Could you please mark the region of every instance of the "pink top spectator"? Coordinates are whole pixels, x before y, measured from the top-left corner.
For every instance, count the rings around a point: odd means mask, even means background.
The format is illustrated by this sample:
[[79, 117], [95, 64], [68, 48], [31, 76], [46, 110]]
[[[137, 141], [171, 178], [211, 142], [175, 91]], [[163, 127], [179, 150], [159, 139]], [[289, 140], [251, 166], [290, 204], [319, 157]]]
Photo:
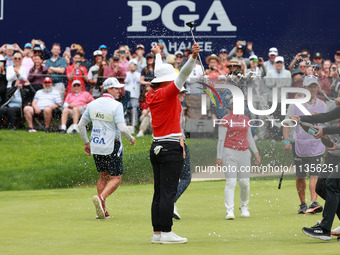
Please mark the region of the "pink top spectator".
[[76, 104], [77, 107], [83, 107], [94, 100], [94, 99], [90, 93], [86, 91], [81, 91], [80, 93], [76, 94], [72, 92], [68, 93], [64, 102], [64, 107], [66, 102], [68, 104], [66, 105], [72, 104]]
[[119, 68], [120, 70], [123, 74], [123, 76], [126, 76], [126, 72], [128, 71], [129, 66], [129, 62], [127, 59], [124, 63], [120, 62], [119, 63]]
[[25, 67], [27, 71], [27, 77], [29, 73], [29, 69], [30, 70], [34, 67], [34, 63], [32, 59], [33, 58], [28, 57], [24, 57], [22, 61], [21, 65]]

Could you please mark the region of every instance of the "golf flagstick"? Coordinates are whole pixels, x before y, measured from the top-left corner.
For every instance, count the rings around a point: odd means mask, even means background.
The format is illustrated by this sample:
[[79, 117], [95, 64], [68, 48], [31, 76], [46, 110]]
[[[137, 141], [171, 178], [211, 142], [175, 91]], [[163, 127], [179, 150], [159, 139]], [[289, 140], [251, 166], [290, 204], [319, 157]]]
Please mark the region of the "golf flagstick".
[[[191, 31], [192, 38], [194, 42], [195, 44], [196, 42], [196, 41], [192, 30], [194, 26], [195, 28], [196, 24], [196, 23], [193, 22], [195, 21], [190, 21], [192, 22], [187, 22], [186, 24], [190, 29], [190, 33]], [[198, 52], [198, 56], [201, 66], [204, 76], [205, 74], [206, 76], [203, 64], [199, 53]]]

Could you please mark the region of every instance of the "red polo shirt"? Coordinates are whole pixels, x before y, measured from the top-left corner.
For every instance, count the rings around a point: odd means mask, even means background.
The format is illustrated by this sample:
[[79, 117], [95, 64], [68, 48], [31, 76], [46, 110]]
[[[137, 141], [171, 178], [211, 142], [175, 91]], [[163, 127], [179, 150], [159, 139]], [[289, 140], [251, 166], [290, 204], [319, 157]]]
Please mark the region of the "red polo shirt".
[[151, 114], [152, 120], [153, 132], [153, 137], [156, 139], [177, 136], [181, 136], [181, 129], [180, 125], [181, 109], [182, 109], [180, 101], [178, 97], [179, 90], [173, 82], [165, 88], [159, 88], [155, 90], [151, 90], [146, 96], [146, 102], [149, 106]]

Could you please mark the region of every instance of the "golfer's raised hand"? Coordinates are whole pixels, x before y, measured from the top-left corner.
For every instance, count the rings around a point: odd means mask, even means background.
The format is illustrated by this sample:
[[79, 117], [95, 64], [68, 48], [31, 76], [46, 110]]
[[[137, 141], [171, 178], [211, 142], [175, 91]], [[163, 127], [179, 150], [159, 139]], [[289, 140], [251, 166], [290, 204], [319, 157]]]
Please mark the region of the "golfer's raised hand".
[[195, 45], [194, 43], [192, 47], [193, 55], [192, 53], [192, 58], [196, 59], [200, 51], [200, 48], [196, 42]]
[[161, 51], [159, 45], [155, 44], [154, 45], [151, 50], [151, 52], [155, 55], [160, 53]]

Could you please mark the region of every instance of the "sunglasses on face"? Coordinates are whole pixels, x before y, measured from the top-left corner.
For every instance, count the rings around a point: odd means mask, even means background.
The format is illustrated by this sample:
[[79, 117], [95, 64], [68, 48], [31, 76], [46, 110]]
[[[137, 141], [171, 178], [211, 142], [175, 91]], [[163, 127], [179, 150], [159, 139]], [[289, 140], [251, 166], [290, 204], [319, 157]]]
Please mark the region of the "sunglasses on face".
[[125, 51], [118, 51], [119, 54], [125, 54]]
[[179, 55], [175, 57], [179, 58], [183, 58], [183, 56]]
[[236, 65], [229, 65], [229, 67], [239, 67]]
[[74, 84], [73, 87], [80, 87], [82, 85], [78, 84]]
[[12, 58], [15, 60], [21, 60], [21, 58]]

